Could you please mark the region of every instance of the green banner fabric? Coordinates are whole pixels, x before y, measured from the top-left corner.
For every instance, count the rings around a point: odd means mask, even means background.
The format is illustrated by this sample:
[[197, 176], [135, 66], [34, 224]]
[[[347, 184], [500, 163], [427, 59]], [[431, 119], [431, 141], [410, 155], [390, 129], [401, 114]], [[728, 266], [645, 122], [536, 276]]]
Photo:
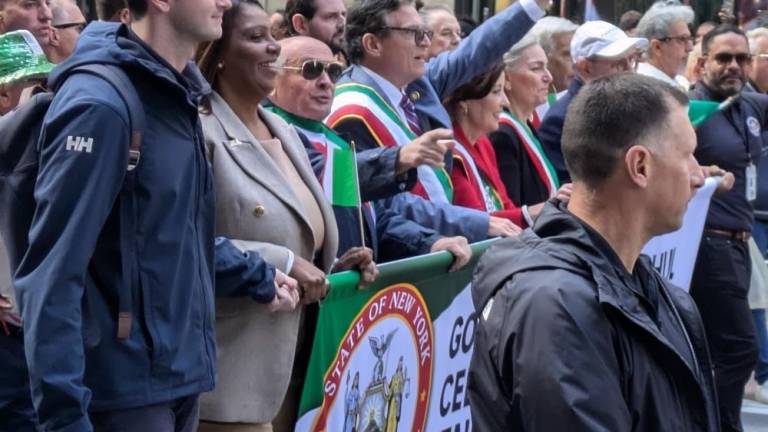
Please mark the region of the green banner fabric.
[[354, 271], [330, 275], [331, 288], [328, 297], [321, 303], [316, 331], [300, 407], [300, 417], [296, 431], [418, 431], [467, 430], [470, 424], [466, 392], [466, 372], [473, 343], [475, 315], [469, 288], [472, 273], [479, 257], [495, 240], [472, 244], [473, 256], [471, 262], [459, 271], [447, 273], [453, 257], [446, 251], [380, 265], [380, 277], [374, 285], [358, 290], [359, 275]]

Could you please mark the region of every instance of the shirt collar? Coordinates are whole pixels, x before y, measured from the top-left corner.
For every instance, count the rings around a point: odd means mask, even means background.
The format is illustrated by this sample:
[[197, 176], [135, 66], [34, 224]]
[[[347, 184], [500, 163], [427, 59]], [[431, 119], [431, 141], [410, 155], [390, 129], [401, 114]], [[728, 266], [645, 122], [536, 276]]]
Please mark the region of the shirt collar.
[[680, 75], [677, 75], [673, 78], [671, 77], [663, 71], [651, 64], [647, 62], [638, 63], [637, 73], [655, 78], [663, 81], [684, 91], [687, 91], [689, 84], [686, 78]]
[[371, 77], [384, 94], [383, 94], [392, 107], [399, 108], [404, 93], [403, 90], [398, 88], [393, 84], [372, 70], [362, 65], [357, 65]]

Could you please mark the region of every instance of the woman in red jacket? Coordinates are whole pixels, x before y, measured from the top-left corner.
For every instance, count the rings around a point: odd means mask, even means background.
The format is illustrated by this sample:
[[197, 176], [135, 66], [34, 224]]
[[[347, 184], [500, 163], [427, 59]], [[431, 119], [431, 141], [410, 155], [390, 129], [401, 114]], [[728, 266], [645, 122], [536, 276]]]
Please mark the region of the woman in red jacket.
[[[499, 116], [508, 101], [504, 93], [503, 64], [498, 64], [485, 73], [460, 87], [443, 101], [452, 118], [456, 143], [453, 152], [453, 163], [451, 178], [454, 188], [454, 204], [485, 211], [495, 216], [504, 217], [522, 227], [531, 226], [544, 204], [517, 207], [509, 197], [499, 174], [495, 152], [487, 135], [497, 129]], [[559, 199], [567, 200], [569, 191], [563, 190], [557, 194]]]

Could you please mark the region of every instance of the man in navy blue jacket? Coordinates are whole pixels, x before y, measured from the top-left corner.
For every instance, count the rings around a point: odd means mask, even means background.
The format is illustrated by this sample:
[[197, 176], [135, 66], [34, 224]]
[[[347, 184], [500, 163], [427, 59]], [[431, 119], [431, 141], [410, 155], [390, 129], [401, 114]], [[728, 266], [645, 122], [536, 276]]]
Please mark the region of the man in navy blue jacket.
[[[194, 0], [173, 4], [131, 0], [132, 27], [94, 23], [82, 34], [73, 56], [53, 72], [48, 83], [58, 92], [45, 118], [40, 140], [40, 167], [35, 192], [37, 208], [29, 234], [29, 246], [17, 272], [16, 285], [24, 323], [25, 346], [34, 401], [42, 430], [57, 431], [125, 430], [158, 431], [191, 431], [197, 428], [197, 394], [213, 389], [216, 369], [213, 274], [214, 264], [214, 210], [212, 180], [202, 145], [203, 141], [197, 110], [198, 98], [210, 88], [189, 60], [200, 42], [220, 37], [222, 12], [230, 6], [229, 0]], [[86, 64], [114, 64], [127, 71], [145, 108], [146, 122], [133, 191], [123, 187], [128, 164], [131, 124], [125, 103], [107, 81], [81, 74], [69, 75], [73, 68]]]
[[709, 208], [691, 284], [690, 292], [701, 312], [714, 365], [722, 431], [741, 431], [741, 408], [744, 386], [749, 378], [757, 359], [755, 328], [750, 311], [747, 296], [749, 290], [751, 265], [747, 243], [754, 223], [753, 203], [757, 197], [757, 166], [766, 163], [760, 159], [767, 142], [766, 129], [768, 122], [768, 96], [743, 92], [751, 60], [746, 35], [736, 27], [720, 26], [705, 35], [702, 44], [702, 56], [699, 61], [702, 71], [701, 78], [689, 95], [691, 99], [708, 100], [720, 102], [731, 96], [740, 95], [727, 109], [714, 115], [697, 129], [698, 144], [695, 155], [701, 165], [714, 165], [731, 173], [735, 179], [732, 189], [714, 195]]

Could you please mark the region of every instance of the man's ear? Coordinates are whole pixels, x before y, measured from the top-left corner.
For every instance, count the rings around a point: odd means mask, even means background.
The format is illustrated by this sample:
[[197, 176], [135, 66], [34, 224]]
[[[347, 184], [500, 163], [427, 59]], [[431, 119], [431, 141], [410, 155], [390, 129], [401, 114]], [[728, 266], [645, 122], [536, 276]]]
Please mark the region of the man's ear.
[[308, 28], [308, 19], [304, 15], [296, 13], [291, 18], [291, 23], [293, 28], [298, 35], [307, 35], [309, 31]]
[[51, 30], [50, 34], [49, 45], [52, 47], [58, 48], [60, 45], [60, 33], [58, 29], [54, 27]]
[[148, 10], [154, 7], [154, 8], [163, 13], [168, 13], [171, 7], [171, 3], [175, 1], [180, 1], [178, 0], [148, 0]]
[[128, 25], [131, 24], [132, 19], [131, 16], [130, 11], [128, 8], [125, 8], [121, 9], [118, 16], [119, 16], [119, 21], [124, 24]]
[[649, 182], [649, 178], [651, 173], [651, 160], [652, 156], [649, 150], [645, 146], [639, 145], [634, 145], [627, 151], [624, 157], [624, 164], [627, 175], [630, 181], [640, 188], [646, 188]]
[[574, 68], [580, 77], [585, 78], [589, 78], [591, 75], [591, 63], [587, 59], [583, 58], [574, 64]]
[[371, 33], [368, 33], [363, 36], [361, 40], [361, 44], [365, 53], [366, 53], [366, 57], [380, 57], [381, 53], [381, 42], [379, 38], [375, 35]]

